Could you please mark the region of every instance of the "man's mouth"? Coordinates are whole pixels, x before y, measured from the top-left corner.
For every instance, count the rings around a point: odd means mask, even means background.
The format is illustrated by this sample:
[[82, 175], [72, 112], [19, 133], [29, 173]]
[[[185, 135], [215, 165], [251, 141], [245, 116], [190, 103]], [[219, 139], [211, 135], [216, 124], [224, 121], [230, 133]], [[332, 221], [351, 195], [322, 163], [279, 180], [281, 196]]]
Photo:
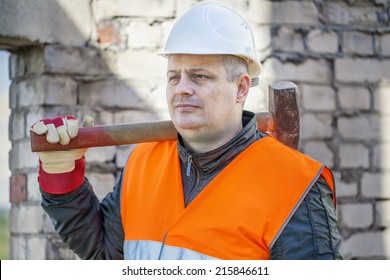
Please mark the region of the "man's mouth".
[[189, 103], [179, 103], [175, 105], [175, 108], [179, 110], [179, 112], [188, 112], [196, 110], [196, 109], [200, 107], [199, 106], [195, 104]]

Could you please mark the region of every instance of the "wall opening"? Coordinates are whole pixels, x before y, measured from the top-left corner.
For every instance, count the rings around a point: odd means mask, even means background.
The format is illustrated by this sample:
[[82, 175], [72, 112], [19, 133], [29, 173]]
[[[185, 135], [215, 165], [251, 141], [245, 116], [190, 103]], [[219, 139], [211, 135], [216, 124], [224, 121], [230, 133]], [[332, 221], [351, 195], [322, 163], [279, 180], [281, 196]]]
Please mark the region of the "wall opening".
[[8, 123], [10, 114], [9, 103], [9, 88], [10, 84], [9, 75], [9, 53], [5, 51], [0, 51], [0, 167], [1, 165], [0, 172], [0, 259], [9, 259], [9, 221], [9, 213], [11, 205], [9, 201], [9, 179], [11, 175], [9, 168], [9, 152], [11, 148], [11, 144], [9, 140], [8, 129]]

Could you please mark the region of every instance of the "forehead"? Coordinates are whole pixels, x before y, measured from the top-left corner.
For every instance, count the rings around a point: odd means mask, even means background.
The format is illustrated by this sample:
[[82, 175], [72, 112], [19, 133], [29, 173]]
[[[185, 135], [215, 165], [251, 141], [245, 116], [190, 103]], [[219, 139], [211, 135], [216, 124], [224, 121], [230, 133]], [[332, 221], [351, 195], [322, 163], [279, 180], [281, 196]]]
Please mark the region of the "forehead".
[[223, 68], [222, 60], [220, 55], [204, 55], [182, 54], [175, 54], [169, 56], [168, 66], [168, 70], [178, 70], [182, 68], [204, 68], [208, 70], [212, 70], [213, 69], [218, 70]]

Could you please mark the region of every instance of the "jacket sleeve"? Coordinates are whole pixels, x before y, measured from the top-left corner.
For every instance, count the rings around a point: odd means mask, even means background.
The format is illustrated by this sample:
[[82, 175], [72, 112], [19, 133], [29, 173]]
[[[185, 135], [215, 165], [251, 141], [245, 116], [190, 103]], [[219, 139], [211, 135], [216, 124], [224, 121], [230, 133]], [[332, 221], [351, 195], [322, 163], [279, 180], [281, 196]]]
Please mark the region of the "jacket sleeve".
[[59, 195], [50, 194], [45, 192], [41, 189], [42, 197], [42, 206], [45, 212], [49, 215], [57, 233], [68, 246], [71, 249], [82, 259], [123, 259], [123, 247], [124, 233], [121, 219], [120, 208], [121, 179], [115, 187], [113, 191], [106, 196], [101, 203], [94, 193], [92, 187], [86, 177], [83, 184], [72, 192]]
[[324, 179], [320, 178], [313, 186], [300, 205], [271, 249], [271, 259], [304, 259], [308, 260], [319, 259], [343, 259], [341, 251], [341, 237], [339, 231], [335, 207], [332, 201], [332, 193], [328, 185]]

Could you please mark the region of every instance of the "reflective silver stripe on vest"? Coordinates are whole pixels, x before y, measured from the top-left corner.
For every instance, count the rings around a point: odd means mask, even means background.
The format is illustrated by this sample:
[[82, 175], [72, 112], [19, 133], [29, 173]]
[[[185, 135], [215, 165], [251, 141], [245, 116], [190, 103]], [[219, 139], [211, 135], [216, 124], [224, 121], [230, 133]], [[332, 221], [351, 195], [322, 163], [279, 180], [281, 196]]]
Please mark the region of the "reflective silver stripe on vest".
[[216, 260], [216, 258], [205, 255], [188, 249], [172, 246], [166, 245], [161, 242], [151, 241], [124, 241], [124, 258], [127, 260]]

